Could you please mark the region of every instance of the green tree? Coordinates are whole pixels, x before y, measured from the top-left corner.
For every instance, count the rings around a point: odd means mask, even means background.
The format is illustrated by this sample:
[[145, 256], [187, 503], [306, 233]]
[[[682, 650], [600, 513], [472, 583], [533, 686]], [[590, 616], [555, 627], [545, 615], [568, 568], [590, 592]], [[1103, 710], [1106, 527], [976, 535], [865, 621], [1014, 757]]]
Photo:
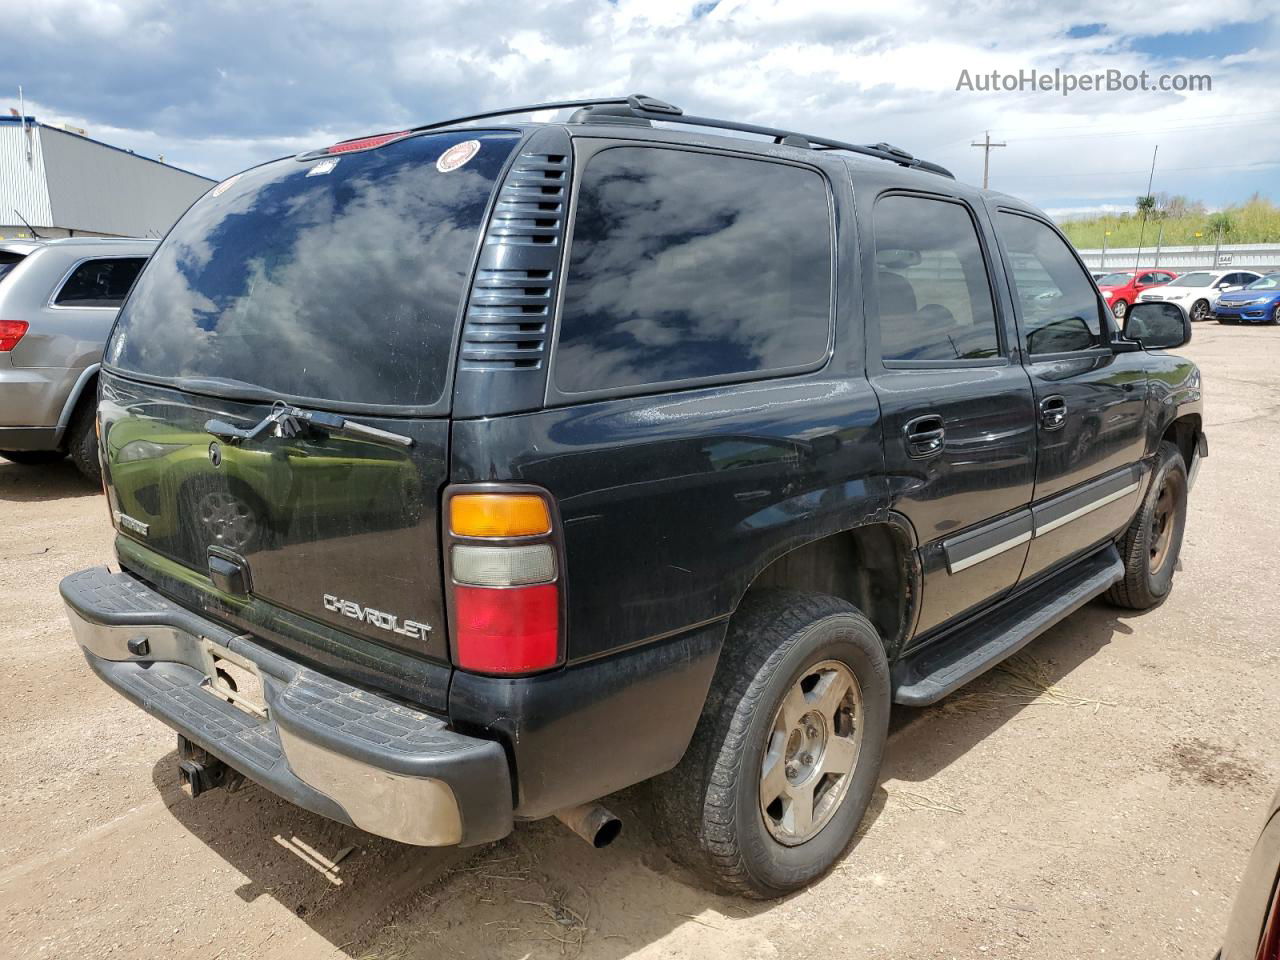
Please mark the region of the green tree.
[[1136, 209], [1138, 214], [1145, 219], [1155, 209], [1156, 203], [1156, 199], [1154, 195], [1149, 194], [1142, 196], [1138, 196], [1135, 203]]
[[1234, 219], [1229, 211], [1224, 210], [1213, 214], [1208, 218], [1207, 225], [1209, 231], [1216, 234], [1219, 233], [1223, 236], [1229, 235], [1234, 227]]

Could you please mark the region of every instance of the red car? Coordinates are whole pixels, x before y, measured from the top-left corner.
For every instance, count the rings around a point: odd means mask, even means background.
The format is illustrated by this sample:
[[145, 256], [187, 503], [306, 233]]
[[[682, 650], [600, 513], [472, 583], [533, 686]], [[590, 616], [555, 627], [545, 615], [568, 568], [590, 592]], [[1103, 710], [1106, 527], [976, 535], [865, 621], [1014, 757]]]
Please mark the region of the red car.
[[1124, 270], [1109, 272], [1097, 280], [1098, 285], [1117, 319], [1123, 319], [1129, 306], [1136, 302], [1139, 293], [1147, 288], [1168, 283], [1177, 277], [1177, 273], [1157, 268], [1143, 268], [1134, 270]]

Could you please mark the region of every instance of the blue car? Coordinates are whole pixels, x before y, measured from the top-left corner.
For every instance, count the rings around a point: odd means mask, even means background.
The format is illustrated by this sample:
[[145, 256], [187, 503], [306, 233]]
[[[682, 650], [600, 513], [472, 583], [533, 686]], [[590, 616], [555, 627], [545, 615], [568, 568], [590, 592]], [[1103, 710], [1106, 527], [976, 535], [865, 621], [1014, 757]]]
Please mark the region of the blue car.
[[1213, 314], [1219, 323], [1259, 323], [1280, 324], [1280, 273], [1270, 273], [1253, 282], [1243, 289], [1221, 295], [1214, 307]]

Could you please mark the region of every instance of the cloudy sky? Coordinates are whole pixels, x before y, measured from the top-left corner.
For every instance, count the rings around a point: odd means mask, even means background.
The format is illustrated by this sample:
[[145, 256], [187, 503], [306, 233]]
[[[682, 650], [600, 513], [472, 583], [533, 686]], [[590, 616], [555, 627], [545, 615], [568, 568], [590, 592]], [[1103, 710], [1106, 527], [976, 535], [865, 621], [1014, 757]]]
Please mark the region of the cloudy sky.
[[[982, 151], [968, 146], [986, 130], [1009, 146], [992, 152], [992, 186], [1028, 198], [1056, 215], [1130, 205], [1144, 187], [1154, 145], [1160, 148], [1154, 188], [1224, 206], [1259, 190], [1280, 202], [1280, 4], [1246, 1], [998, 0], [980, 5], [924, 0], [866, 3], [855, 0], [726, 0], [706, 2], [576, 0], [473, 5], [425, 0], [313, 0], [271, 3], [236, 0], [5, 0], [0, 26], [5, 53], [0, 64], [0, 107], [17, 104], [17, 86], [23, 84], [28, 114], [86, 128], [91, 136], [218, 178], [259, 161], [359, 135], [501, 106], [554, 99], [642, 92], [674, 102], [687, 111], [784, 126], [860, 142], [888, 141], [952, 168], [961, 179], [980, 183]], [[1211, 92], [1057, 92], [956, 90], [964, 70], [977, 87], [979, 74], [1039, 72], [1185, 74], [1209, 74]]]

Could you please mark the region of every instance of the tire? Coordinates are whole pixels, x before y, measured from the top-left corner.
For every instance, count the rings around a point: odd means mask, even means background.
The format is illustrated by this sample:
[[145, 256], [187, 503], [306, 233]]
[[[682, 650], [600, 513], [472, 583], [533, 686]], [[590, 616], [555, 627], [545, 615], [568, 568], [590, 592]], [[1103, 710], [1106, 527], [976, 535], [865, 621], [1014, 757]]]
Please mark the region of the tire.
[[[891, 705], [889, 671], [881, 639], [869, 621], [850, 604], [830, 596], [791, 590], [764, 589], [749, 593], [733, 616], [719, 666], [691, 744], [679, 766], [652, 782], [660, 836], [665, 834], [671, 854], [720, 891], [758, 899], [775, 898], [804, 886], [828, 870], [848, 847], [876, 789]], [[803, 832], [803, 805], [790, 797], [813, 795], [813, 824]], [[764, 803], [762, 780], [768, 762], [769, 782], [787, 791]], [[849, 677], [854, 681], [834, 711], [814, 717], [837, 698]], [[848, 765], [853, 768], [843, 775], [831, 771]], [[798, 712], [803, 720], [786, 731]]]
[[92, 388], [87, 398], [79, 403], [68, 426], [66, 443], [67, 453], [76, 467], [85, 479], [98, 486], [102, 485], [102, 476], [95, 425], [96, 409], [96, 389]]
[[1209, 311], [1209, 305], [1208, 301], [1202, 299], [1194, 302], [1190, 311], [1190, 320], [1197, 322], [1203, 321], [1208, 317]]
[[1278, 303], [1273, 310], [1269, 323], [1272, 325], [1280, 325], [1280, 303]]
[[58, 462], [65, 458], [66, 454], [61, 450], [43, 451], [28, 450], [12, 451], [0, 450], [0, 457], [18, 465], [29, 466], [45, 465]]
[[1126, 314], [1128, 307], [1126, 300], [1121, 299], [1114, 302], [1111, 306], [1114, 317], [1118, 320], [1123, 320]]
[[1187, 503], [1187, 471], [1181, 453], [1174, 444], [1166, 441], [1161, 444], [1150, 486], [1136, 515], [1118, 545], [1125, 568], [1125, 577], [1108, 591], [1107, 599], [1117, 606], [1137, 610], [1151, 609], [1163, 602], [1170, 591], [1184, 533]]

